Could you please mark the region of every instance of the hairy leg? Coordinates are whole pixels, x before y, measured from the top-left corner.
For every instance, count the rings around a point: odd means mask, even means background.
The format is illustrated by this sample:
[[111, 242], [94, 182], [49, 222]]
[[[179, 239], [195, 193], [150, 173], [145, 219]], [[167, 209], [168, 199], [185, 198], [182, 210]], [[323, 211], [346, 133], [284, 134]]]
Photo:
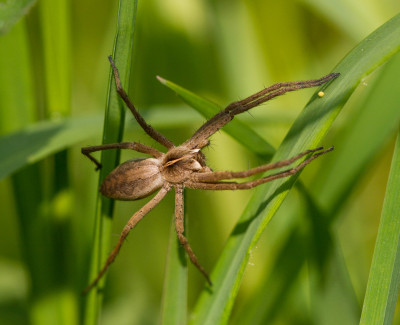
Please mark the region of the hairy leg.
[[198, 261], [198, 260], [190, 246], [190, 245], [187, 239], [184, 235], [184, 208], [183, 185], [175, 185], [175, 193], [176, 191], [175, 198], [175, 225], [177, 234], [179, 241], [183, 246], [187, 253], [193, 265], [195, 265], [200, 272], [204, 275], [208, 283], [212, 285], [211, 281], [207, 273]]
[[120, 237], [116, 245], [107, 259], [103, 267], [99, 272], [95, 279], [84, 289], [83, 293], [85, 294], [89, 292], [93, 287], [95, 287], [113, 261], [114, 261], [119, 252], [122, 245], [125, 239], [128, 235], [131, 229], [133, 229], [142, 218], [148, 213], [157, 205], [160, 203], [160, 202], [170, 190], [171, 186], [168, 184], [163, 186], [161, 190], [147, 203], [138, 211], [131, 217], [121, 233]]
[[212, 190], [239, 190], [250, 189], [259, 185], [272, 181], [276, 179], [287, 177], [295, 174], [298, 172], [308, 164], [321, 155], [333, 150], [333, 146], [325, 151], [319, 152], [307, 159], [303, 162], [293, 168], [271, 175], [252, 181], [242, 183], [230, 182], [215, 182], [213, 183], [209, 182], [205, 183], [199, 182], [185, 182], [185, 186], [189, 188], [195, 189]]
[[139, 124], [148, 135], [158, 142], [164, 146], [169, 149], [174, 147], [173, 143], [158, 131], [154, 129], [148, 124], [146, 122], [136, 109], [123, 88], [120, 80], [118, 71], [113, 60], [111, 56], [108, 56], [109, 60], [111, 64], [113, 70], [117, 91], [120, 96], [126, 104], [132, 113]]
[[229, 105], [222, 111], [217, 114], [200, 127], [191, 138], [184, 143], [186, 145], [190, 148], [202, 148], [202, 146], [209, 137], [215, 133], [234, 118], [235, 115], [242, 113], [248, 110], [285, 93], [298, 90], [300, 89], [313, 87], [321, 85], [339, 76], [339, 73], [331, 73], [319, 79], [304, 81], [284, 82], [275, 84], [259, 92], [240, 101], [234, 102]]
[[226, 110], [231, 111], [235, 115], [239, 114], [272, 99], [273, 98], [279, 96], [288, 92], [295, 91], [301, 89], [315, 87], [323, 84], [335, 78], [340, 75], [337, 73], [331, 73], [319, 79], [302, 81], [285, 82], [277, 83], [271, 86], [264, 89], [259, 92], [248, 97], [244, 99], [233, 103], [227, 106]]
[[249, 177], [259, 173], [289, 165], [306, 155], [315, 152], [320, 151], [324, 148], [319, 146], [319, 148], [307, 150], [289, 159], [267, 164], [256, 167], [248, 170], [235, 172], [231, 171], [220, 171], [200, 173], [193, 174], [192, 181], [197, 182], [214, 182], [226, 179], [243, 178]]
[[156, 158], [159, 158], [164, 154], [156, 149], [146, 145], [134, 142], [121, 142], [123, 143], [107, 144], [97, 146], [93, 146], [85, 147], [81, 149], [82, 154], [86, 156], [93, 162], [96, 164], [96, 170], [101, 169], [101, 163], [95, 158], [90, 153], [103, 150], [116, 149], [129, 149], [137, 151], [143, 153], [148, 154]]

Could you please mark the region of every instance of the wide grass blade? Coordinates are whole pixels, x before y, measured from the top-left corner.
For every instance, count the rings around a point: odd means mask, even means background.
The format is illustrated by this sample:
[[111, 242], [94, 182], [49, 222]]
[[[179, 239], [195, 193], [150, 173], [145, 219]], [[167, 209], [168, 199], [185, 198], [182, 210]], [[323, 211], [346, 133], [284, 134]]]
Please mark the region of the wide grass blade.
[[[356, 47], [345, 58], [334, 70], [342, 75], [328, 85], [324, 85], [325, 95], [322, 99], [315, 94], [294, 124], [272, 160], [280, 160], [310, 148], [317, 146], [350, 96], [353, 91], [363, 78], [397, 52], [400, 47], [400, 36], [398, 32], [400, 25], [400, 14], [379, 28]], [[203, 290], [195, 308], [192, 324], [223, 324], [227, 323], [240, 283], [245, 268], [252, 248], [286, 196], [297, 177], [278, 180], [258, 188], [249, 203], [228, 241], [224, 250], [211, 276], [214, 285]]]
[[[309, 235], [305, 237], [298, 225], [294, 225], [273, 264], [273, 268], [257, 290], [257, 294], [243, 306], [243, 312], [239, 311], [238, 324], [244, 323], [259, 324], [269, 323], [280, 309], [284, 307], [288, 293], [287, 286], [298, 279], [298, 274], [293, 275], [292, 272], [283, 272], [285, 265], [282, 261], [288, 260], [293, 261], [301, 260], [298, 267], [289, 268], [301, 272], [303, 266], [310, 257], [310, 251], [321, 272], [328, 263], [332, 263], [332, 249], [337, 249], [332, 243], [331, 226], [350, 199], [352, 191], [364, 174], [368, 167], [397, 129], [400, 121], [400, 111], [397, 106], [400, 101], [400, 85], [397, 80], [400, 69], [400, 54], [396, 54], [381, 70], [378, 79], [368, 82], [368, 94], [355, 109], [352, 113], [357, 118], [350, 118], [346, 124], [342, 127], [338, 136], [335, 141], [336, 153], [324, 161], [323, 173], [314, 179], [306, 199], [308, 208], [307, 214], [312, 224]], [[332, 320], [345, 316], [345, 309], [352, 310], [352, 316], [358, 320], [361, 310], [353, 292], [346, 291], [347, 283], [342, 283], [337, 279], [346, 276], [347, 270], [337, 267], [334, 282], [327, 279], [323, 291], [328, 299], [329, 284], [334, 283], [332, 289], [337, 291], [339, 287], [343, 287], [342, 297], [339, 301], [346, 306], [341, 314], [335, 314], [336, 305], [325, 303], [332, 309], [312, 308], [314, 310], [319, 309], [314, 314], [324, 314]], [[293, 220], [300, 212], [302, 207], [298, 205], [291, 208], [295, 212], [287, 218]], [[305, 241], [309, 241], [308, 250], [302, 250]], [[320, 295], [313, 300], [319, 302], [323, 299]]]
[[[119, 69], [120, 77], [123, 87], [128, 88], [133, 44], [133, 37], [137, 8], [137, 0], [119, 0], [118, 20], [113, 53], [113, 58], [116, 65]], [[109, 252], [112, 216], [114, 207], [113, 200], [103, 197], [99, 193], [98, 197], [94, 229], [94, 240], [88, 281], [92, 281], [96, 276], [106, 259]], [[103, 143], [112, 143], [121, 142], [123, 132], [125, 112], [125, 108], [116, 91], [115, 83], [110, 69], [110, 73], [108, 95], [104, 122], [103, 139]], [[97, 321], [101, 307], [103, 294], [101, 289], [104, 285], [104, 277], [100, 282], [97, 289], [95, 288], [88, 293], [84, 319], [84, 324], [97, 324]], [[102, 151], [101, 158], [102, 167], [99, 177], [99, 184], [112, 169], [119, 164], [119, 151], [113, 150]]]
[[39, 161], [48, 156], [67, 148], [76, 143], [81, 142], [85, 139], [100, 133], [98, 127], [101, 122], [100, 116], [92, 116], [83, 118], [68, 118], [58, 121], [47, 121], [39, 122], [24, 129], [0, 138], [0, 179], [4, 178], [21, 168]]
[[394, 314], [400, 286], [400, 180], [400, 132], [397, 139], [394, 153], [383, 206], [380, 224], [377, 238], [364, 302], [360, 324], [392, 324]]
[[[400, 54], [396, 54], [382, 69], [377, 79], [368, 84], [369, 90], [369, 94], [362, 102], [357, 109], [356, 119], [351, 119], [343, 129], [341, 137], [336, 144], [341, 149], [341, 154], [334, 158], [326, 161], [324, 177], [316, 179], [314, 186], [314, 192], [319, 194], [318, 199], [320, 206], [326, 211], [337, 211], [345, 203], [357, 181], [377, 154], [389, 139], [396, 132], [397, 126], [400, 120], [400, 112], [398, 105], [400, 98], [400, 84], [397, 82], [400, 69]], [[330, 184], [330, 186], [325, 186], [325, 184]]]

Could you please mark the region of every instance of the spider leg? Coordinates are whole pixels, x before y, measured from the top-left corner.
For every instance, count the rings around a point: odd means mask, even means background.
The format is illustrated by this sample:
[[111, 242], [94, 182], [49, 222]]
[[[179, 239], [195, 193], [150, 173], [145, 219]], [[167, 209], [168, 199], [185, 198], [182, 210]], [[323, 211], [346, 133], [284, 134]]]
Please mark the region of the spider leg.
[[174, 185], [176, 194], [175, 197], [175, 225], [177, 234], [179, 241], [186, 251], [193, 265], [195, 265], [199, 271], [203, 274], [209, 284], [212, 285], [212, 283], [209, 276], [205, 270], [200, 264], [191, 247], [187, 239], [184, 235], [184, 207], [183, 186], [181, 185]]
[[240, 178], [244, 178], [252, 176], [259, 173], [289, 165], [306, 155], [314, 152], [321, 151], [323, 147], [307, 150], [297, 155], [286, 160], [279, 161], [259, 166], [248, 170], [235, 172], [231, 171], [218, 171], [212, 172], [196, 173], [192, 175], [192, 180], [196, 182], [213, 182], [222, 180], [227, 179]]
[[295, 174], [299, 172], [303, 168], [310, 163], [315, 159], [321, 155], [333, 150], [333, 146], [324, 151], [315, 154], [293, 168], [280, 172], [258, 179], [257, 180], [240, 183], [232, 182], [195, 182], [189, 181], [185, 182], [185, 186], [189, 188], [195, 189], [212, 190], [239, 190], [250, 189], [259, 185], [272, 181], [276, 179], [287, 177]]
[[143, 153], [151, 155], [156, 158], [159, 158], [164, 154], [156, 149], [146, 145], [134, 142], [121, 142], [123, 143], [107, 144], [96, 146], [85, 147], [81, 149], [82, 154], [88, 157], [91, 161], [95, 163], [97, 171], [101, 168], [101, 163], [95, 158], [90, 153], [103, 150], [114, 149], [129, 149], [137, 151]]
[[197, 148], [201, 149], [206, 144], [205, 140], [215, 133], [234, 118], [234, 116], [244, 112], [263, 103], [288, 92], [295, 91], [300, 89], [313, 87], [321, 85], [339, 76], [339, 73], [331, 73], [319, 79], [303, 81], [299, 81], [278, 83], [266, 88], [259, 92], [240, 101], [233, 102], [222, 111], [218, 113], [199, 128], [190, 139], [183, 144], [191, 148]]
[[128, 222], [125, 226], [122, 231], [119, 239], [116, 245], [108, 257], [104, 265], [94, 280], [83, 290], [83, 294], [88, 293], [92, 288], [96, 286], [108, 268], [115, 259], [118, 254], [123, 243], [125, 239], [128, 235], [131, 229], [133, 229], [142, 218], [148, 213], [157, 205], [158, 205], [168, 192], [170, 191], [171, 187], [168, 183], [161, 188], [161, 189], [155, 196], [138, 211], [130, 218]]
[[154, 129], [148, 124], [146, 122], [136, 109], [123, 88], [119, 77], [119, 73], [111, 56], [108, 57], [108, 58], [112, 67], [114, 75], [117, 92], [126, 104], [132, 113], [139, 124], [148, 135], [158, 142], [164, 146], [169, 149], [174, 147], [173, 143], [158, 131]]
[[233, 103], [229, 105], [226, 109], [232, 112], [232, 114], [236, 115], [248, 110], [270, 100], [275, 97], [282, 95], [288, 92], [295, 91], [301, 89], [315, 87], [323, 84], [333, 79], [340, 75], [337, 73], [331, 73], [319, 79], [302, 81], [285, 82], [277, 83], [258, 92], [244, 99]]

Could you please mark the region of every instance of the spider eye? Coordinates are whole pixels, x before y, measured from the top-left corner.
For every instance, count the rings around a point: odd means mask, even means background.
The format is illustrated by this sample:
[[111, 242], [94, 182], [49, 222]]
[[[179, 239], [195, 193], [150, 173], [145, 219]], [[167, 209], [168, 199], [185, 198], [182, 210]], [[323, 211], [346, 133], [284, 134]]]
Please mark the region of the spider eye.
[[160, 164], [158, 160], [153, 158], [147, 158], [149, 159], [130, 160], [120, 165], [111, 172], [104, 180], [100, 188], [100, 192], [104, 195], [111, 198], [119, 200], [135, 200], [143, 198], [151, 194], [163, 185], [163, 181], [159, 169]]

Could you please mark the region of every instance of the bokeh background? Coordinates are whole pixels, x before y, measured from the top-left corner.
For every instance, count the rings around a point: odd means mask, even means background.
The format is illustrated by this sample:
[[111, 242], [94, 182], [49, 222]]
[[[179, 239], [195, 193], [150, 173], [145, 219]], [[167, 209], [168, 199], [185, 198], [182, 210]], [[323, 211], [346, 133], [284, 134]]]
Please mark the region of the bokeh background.
[[[102, 118], [106, 100], [109, 66], [107, 58], [112, 52], [118, 5], [116, 0], [99, 2], [90, 0], [60, 1], [59, 12], [50, 12], [54, 7], [50, 0], [37, 2], [23, 18], [0, 35], [0, 135], [9, 134], [37, 121], [69, 117], [98, 119], [98, 127], [87, 138], [65, 151], [68, 174], [59, 175], [55, 161], [47, 159], [0, 181], [0, 324], [27, 324], [34, 319], [47, 319], [42, 315], [51, 304], [53, 285], [46, 290], [31, 282], [30, 266], [35, 265], [43, 284], [56, 273], [53, 283], [62, 283], [67, 290], [65, 307], [54, 306], [53, 312], [68, 312], [65, 323], [75, 324], [80, 318], [83, 300], [78, 293], [86, 285], [97, 188], [97, 175], [91, 162], [80, 154], [81, 146], [101, 144]], [[159, 75], [224, 106], [249, 95], [274, 82], [317, 78], [328, 73], [359, 42], [400, 10], [398, 0], [301, 0], [279, 1], [251, 0], [139, 0], [129, 92], [131, 98], [149, 122], [177, 143], [183, 142], [205, 120], [158, 82], [154, 76]], [[310, 280], [308, 264], [303, 266], [276, 305], [266, 302], [270, 311], [264, 320], [271, 324], [338, 324], [352, 324], [356, 322], [365, 291], [395, 138], [393, 131], [353, 183], [350, 192], [344, 194], [330, 229], [333, 235], [335, 251], [339, 251], [347, 271], [345, 281], [337, 280], [329, 263], [322, 268], [321, 289], [333, 293], [316, 304], [310, 297], [309, 291], [315, 284]], [[159, 314], [170, 223], [173, 215], [173, 196], [169, 195], [132, 233], [109, 273], [101, 324], [157, 324]], [[237, 220], [251, 195], [251, 191], [217, 193], [189, 190], [186, 199], [190, 243], [205, 268], [211, 270]], [[280, 274], [271, 271], [276, 263], [285, 262], [277, 259], [293, 228], [307, 228], [307, 208], [296, 187], [289, 196], [263, 235], [248, 265], [232, 317], [232, 323], [240, 323], [268, 274], [279, 280]], [[275, 100], [244, 115], [242, 119], [276, 148], [314, 90], [304, 90]], [[328, 160], [342, 151], [340, 146], [373, 86], [377, 72], [360, 85], [323, 141], [324, 146], [336, 145], [335, 152], [308, 167], [300, 178], [307, 188], [312, 188], [315, 177], [329, 167]], [[210, 166], [215, 169], [243, 170], [264, 162], [220, 131], [206, 152]], [[126, 221], [145, 202], [117, 202], [113, 229], [115, 240]], [[134, 119], [127, 114], [124, 140], [154, 144], [135, 125]], [[193, 305], [205, 279], [190, 265], [189, 272], [189, 309]], [[38, 214], [55, 226], [48, 238], [35, 238], [34, 231]], [[59, 31], [58, 39], [49, 39], [49, 29]], [[138, 156], [133, 153], [123, 152], [122, 160]], [[43, 254], [31, 255], [33, 245]], [[296, 259], [292, 252], [286, 256], [286, 260]], [[52, 259], [46, 258], [46, 250], [51, 250]], [[343, 281], [349, 289], [343, 292]]]

